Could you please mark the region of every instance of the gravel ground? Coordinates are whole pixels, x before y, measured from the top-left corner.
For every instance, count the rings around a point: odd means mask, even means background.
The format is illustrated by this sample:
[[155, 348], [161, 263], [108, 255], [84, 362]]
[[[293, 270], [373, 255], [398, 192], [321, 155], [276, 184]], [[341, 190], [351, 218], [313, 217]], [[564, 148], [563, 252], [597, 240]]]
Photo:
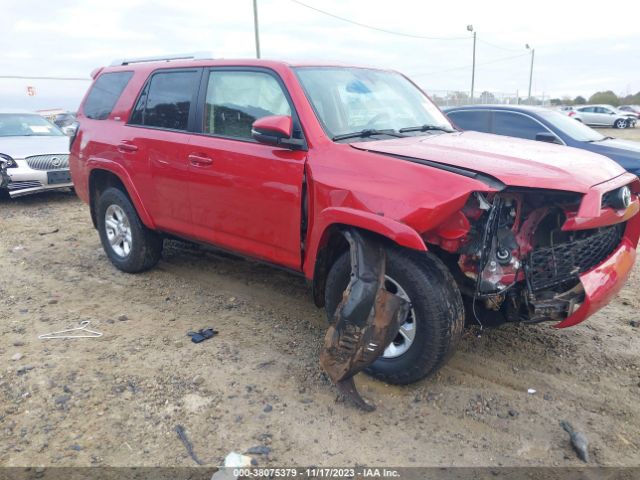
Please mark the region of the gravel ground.
[[595, 129], [604, 135], [618, 138], [632, 140], [636, 141], [640, 141], [640, 124], [634, 128], [628, 129], [621, 129], [599, 128]]
[[[407, 387], [388, 386], [360, 374], [356, 379], [362, 393], [379, 407], [374, 413], [365, 414], [344, 403], [318, 368], [318, 352], [326, 327], [324, 313], [313, 306], [308, 286], [301, 278], [262, 265], [179, 242], [167, 242], [163, 260], [151, 272], [135, 275], [122, 274], [107, 261], [90, 221], [87, 207], [71, 194], [54, 193], [0, 202], [0, 466], [195, 466], [175, 431], [177, 425], [183, 426], [198, 458], [208, 465], [217, 465], [231, 451], [252, 453], [259, 465], [518, 466], [582, 466], [558, 421], [567, 420], [588, 437], [592, 465], [640, 465], [640, 378], [639, 277], [636, 270], [626, 288], [609, 306], [578, 327], [557, 331], [550, 325], [510, 325], [483, 332], [468, 330], [456, 355], [436, 376]], [[68, 340], [39, 340], [37, 335], [77, 325], [86, 319], [103, 337]], [[218, 336], [199, 344], [191, 343], [185, 332], [209, 326], [219, 330]]]

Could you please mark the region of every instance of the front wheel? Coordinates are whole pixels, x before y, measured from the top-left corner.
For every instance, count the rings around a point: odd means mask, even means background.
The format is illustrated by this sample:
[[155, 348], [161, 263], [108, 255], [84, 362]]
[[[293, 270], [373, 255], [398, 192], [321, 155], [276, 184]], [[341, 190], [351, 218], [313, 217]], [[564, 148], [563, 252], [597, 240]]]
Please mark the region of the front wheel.
[[120, 270], [130, 273], [135, 273], [147, 270], [157, 263], [161, 255], [163, 241], [159, 235], [144, 226], [128, 196], [122, 190], [115, 188], [108, 188], [100, 196], [97, 202], [97, 214], [99, 235], [104, 249], [111, 262]]
[[614, 124], [614, 128], [622, 129], [626, 128], [627, 124], [627, 121], [624, 119], [617, 119]]
[[[382, 355], [365, 371], [374, 377], [392, 384], [409, 384], [435, 373], [453, 353], [462, 335], [464, 323], [464, 309], [461, 296], [453, 277], [443, 263], [431, 253], [420, 254], [396, 248], [387, 248], [386, 279], [385, 288], [392, 293], [399, 295], [411, 303], [411, 309], [406, 321], [401, 327], [399, 333]], [[328, 319], [332, 322], [338, 305], [342, 299], [342, 295], [348, 284], [351, 271], [349, 251], [339, 257], [333, 265], [327, 278], [325, 293], [325, 306]]]

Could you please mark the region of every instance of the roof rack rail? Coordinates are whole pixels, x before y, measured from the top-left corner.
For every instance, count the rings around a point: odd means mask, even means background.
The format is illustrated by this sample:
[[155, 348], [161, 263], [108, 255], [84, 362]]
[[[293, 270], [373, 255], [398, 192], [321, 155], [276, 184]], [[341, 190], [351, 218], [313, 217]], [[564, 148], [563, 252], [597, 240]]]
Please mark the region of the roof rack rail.
[[178, 60], [188, 60], [213, 59], [211, 52], [195, 52], [191, 53], [170, 55], [166, 55], [151, 57], [146, 57], [122, 59], [118, 59], [113, 61], [109, 66], [117, 66], [128, 65], [134, 63], [156, 62]]

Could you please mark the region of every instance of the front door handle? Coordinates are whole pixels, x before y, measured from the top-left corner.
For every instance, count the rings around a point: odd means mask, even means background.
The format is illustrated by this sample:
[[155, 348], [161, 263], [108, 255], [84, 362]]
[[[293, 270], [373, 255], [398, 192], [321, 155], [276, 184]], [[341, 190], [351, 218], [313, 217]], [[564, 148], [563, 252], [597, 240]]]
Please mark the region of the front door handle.
[[213, 163], [213, 159], [207, 156], [198, 154], [189, 154], [188, 157], [189, 160], [192, 165], [201, 167], [210, 165]]
[[120, 143], [119, 143], [117, 147], [119, 151], [124, 152], [128, 152], [132, 153], [138, 151], [138, 147], [135, 145], [124, 141]]

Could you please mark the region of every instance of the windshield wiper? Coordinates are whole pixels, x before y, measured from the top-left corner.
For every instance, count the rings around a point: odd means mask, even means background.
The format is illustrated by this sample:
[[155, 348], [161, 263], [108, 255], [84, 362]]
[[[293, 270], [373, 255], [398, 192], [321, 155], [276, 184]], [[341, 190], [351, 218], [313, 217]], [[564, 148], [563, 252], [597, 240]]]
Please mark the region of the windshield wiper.
[[613, 137], [609, 136], [605, 136], [601, 138], [596, 140], [588, 140], [587, 143], [593, 143], [600, 142], [605, 140], [616, 139]]
[[407, 127], [397, 130], [402, 133], [411, 132], [439, 131], [442, 131], [448, 133], [452, 133], [456, 131], [442, 126], [432, 125], [424, 124], [426, 125], [411, 127]]
[[335, 141], [352, 138], [364, 138], [369, 137], [375, 135], [387, 135], [395, 137], [406, 137], [392, 129], [386, 129], [382, 130], [374, 129], [365, 129], [360, 131], [342, 134], [332, 137], [332, 140]]

